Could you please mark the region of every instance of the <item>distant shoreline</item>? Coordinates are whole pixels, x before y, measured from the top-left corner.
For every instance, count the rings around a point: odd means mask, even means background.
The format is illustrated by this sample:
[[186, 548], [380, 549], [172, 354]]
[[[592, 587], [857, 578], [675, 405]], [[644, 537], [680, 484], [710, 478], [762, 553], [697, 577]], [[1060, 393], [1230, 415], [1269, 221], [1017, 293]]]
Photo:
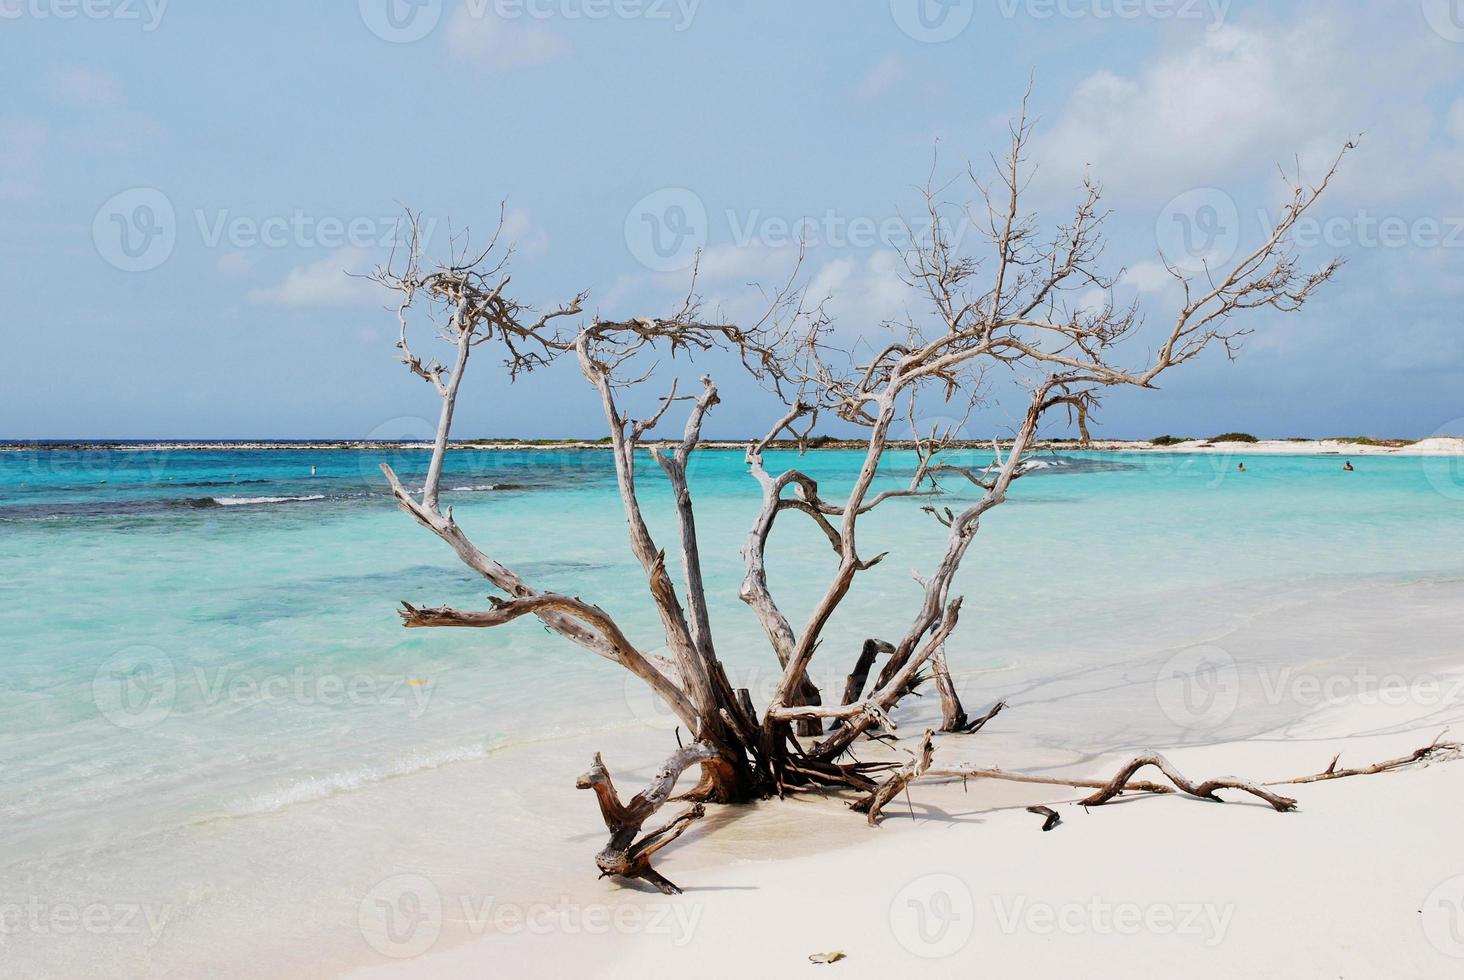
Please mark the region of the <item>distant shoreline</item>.
[[[1416, 456], [1464, 455], [1464, 437], [1450, 436], [1415, 440], [1345, 440], [1341, 439], [1229, 441], [1189, 440], [1163, 444], [1133, 440], [1095, 440], [1084, 446], [1076, 440], [1043, 440], [1033, 446], [1037, 451], [1246, 454], [1269, 455], [1379, 455]], [[430, 450], [431, 442], [382, 440], [231, 440], [80, 441], [50, 440], [33, 442], [0, 442], [0, 452], [69, 452], [256, 451], [349, 451]], [[453, 440], [449, 448], [459, 451], [609, 450], [609, 441], [564, 440]], [[862, 441], [829, 439], [809, 443], [807, 450], [856, 450], [865, 447]], [[710, 451], [746, 451], [747, 441], [709, 440], [698, 447]], [[960, 441], [949, 448], [960, 450], [989, 450], [992, 442]], [[891, 440], [891, 449], [912, 450], [915, 444], [907, 440]], [[782, 439], [771, 444], [774, 449], [796, 449], [796, 443]], [[646, 441], [646, 446], [667, 445], [669, 441]], [[1011, 442], [1002, 440], [998, 445], [1007, 449]]]

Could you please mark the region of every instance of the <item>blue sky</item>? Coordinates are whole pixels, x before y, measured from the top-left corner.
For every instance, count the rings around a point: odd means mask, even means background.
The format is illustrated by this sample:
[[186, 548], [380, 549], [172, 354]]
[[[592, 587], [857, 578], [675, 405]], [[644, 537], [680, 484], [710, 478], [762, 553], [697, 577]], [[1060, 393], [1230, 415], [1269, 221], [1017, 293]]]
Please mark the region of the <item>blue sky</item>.
[[[829, 295], [844, 337], [874, 337], [883, 318], [922, 313], [919, 297], [900, 286], [891, 223], [913, 212], [937, 142], [942, 176], [1003, 149], [1007, 120], [1032, 75], [1037, 129], [1029, 203], [1049, 226], [1064, 214], [1086, 167], [1105, 185], [1120, 298], [1140, 297], [1154, 325], [1172, 317], [1176, 298], [1154, 263], [1187, 221], [1226, 249], [1254, 242], [1279, 199], [1278, 163], [1313, 175], [1349, 135], [1366, 134], [1309, 231], [1310, 257], [1346, 256], [1342, 277], [1299, 316], [1256, 315], [1256, 333], [1235, 365], [1219, 356], [1168, 374], [1163, 392], [1130, 392], [1105, 402], [1099, 431], [1117, 437], [1243, 429], [1270, 436], [1358, 434], [1422, 436], [1464, 427], [1464, 2], [1457, 0], [1259, 4], [1210, 0], [380, 0], [209, 2], [199, 0], [0, 0], [0, 278], [6, 356], [0, 372], [0, 438], [288, 437], [416, 434], [435, 410], [430, 391], [393, 361], [394, 320], [377, 293], [345, 275], [380, 262], [403, 205], [423, 211], [441, 252], [451, 227], [487, 232], [505, 201], [520, 296], [547, 306], [589, 287], [592, 308], [613, 315], [665, 313], [685, 286], [685, 257], [704, 246], [702, 293], [732, 318], [751, 313], [749, 281], [774, 282], [788, 270], [792, 224], [811, 219], [806, 277]], [[460, 435], [599, 435], [603, 426], [591, 394], [570, 364], [509, 388], [483, 359], [460, 414]], [[726, 399], [708, 432], [742, 437], [762, 426], [769, 406], [721, 364]], [[1000, 400], [971, 423], [976, 437], [1007, 424]]]

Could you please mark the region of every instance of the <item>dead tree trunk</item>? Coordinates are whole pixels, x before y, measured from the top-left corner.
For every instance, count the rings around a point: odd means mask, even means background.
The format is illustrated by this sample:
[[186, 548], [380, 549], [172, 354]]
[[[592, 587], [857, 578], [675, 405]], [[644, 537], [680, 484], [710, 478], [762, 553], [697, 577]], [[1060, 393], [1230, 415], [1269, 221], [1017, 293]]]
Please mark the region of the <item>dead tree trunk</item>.
[[[531, 615], [555, 634], [632, 672], [665, 703], [690, 736], [638, 794], [623, 802], [599, 756], [577, 785], [594, 791], [611, 838], [596, 860], [602, 874], [647, 881], [666, 892], [677, 889], [651, 867], [651, 857], [686, 831], [706, 802], [737, 803], [808, 787], [852, 789], [871, 794], [870, 820], [896, 791], [931, 774], [932, 736], [928, 733], [911, 765], [845, 760], [859, 738], [895, 730], [895, 710], [929, 669], [935, 674], [946, 731], [976, 731], [1003, 708], [1000, 702], [973, 723], [958, 700], [946, 656], [963, 607], [955, 579], [986, 515], [1005, 501], [1045, 418], [1060, 406], [1073, 414], [1086, 444], [1090, 412], [1109, 388], [1152, 388], [1158, 376], [1216, 346], [1232, 353], [1244, 330], [1230, 325], [1233, 316], [1258, 307], [1293, 312], [1335, 273], [1337, 263], [1301, 273], [1288, 246], [1289, 233], [1328, 186], [1337, 164], [1313, 188], [1296, 181], [1290, 203], [1265, 240], [1233, 267], [1190, 279], [1171, 269], [1184, 298], [1157, 350], [1132, 368], [1121, 364], [1140, 319], [1137, 307], [1094, 309], [1069, 303], [1070, 293], [1112, 287], [1098, 264], [1104, 248], [1099, 191], [1089, 184], [1072, 218], [1045, 240], [1018, 205], [1029, 126], [1023, 107], [993, 194], [977, 183], [972, 209], [986, 208], [985, 261], [962, 251], [943, 225], [935, 191], [925, 192], [932, 234], [906, 256], [910, 282], [928, 306], [871, 357], [840, 357], [826, 341], [832, 325], [821, 304], [809, 302], [796, 267], [751, 327], [703, 321], [694, 285], [672, 315], [614, 321], [582, 316], [586, 293], [542, 314], [509, 296], [505, 254], [494, 239], [478, 254], [456, 239], [458, 253], [442, 264], [427, 264], [414, 225], [404, 267], [378, 269], [373, 278], [398, 294], [401, 361], [441, 397], [439, 422], [423, 486], [417, 494], [383, 466], [397, 504], [500, 592], [479, 612], [402, 604], [402, 622], [412, 628], [494, 628]], [[602, 405], [627, 534], [660, 635], [646, 644], [591, 601], [538, 589], [473, 543], [441, 501], [441, 484], [461, 387], [475, 350], [486, 343], [501, 355], [511, 380], [565, 357], [574, 358]], [[716, 648], [688, 467], [720, 394], [708, 376], [695, 396], [678, 395], [675, 381], [639, 421], [625, 409], [663, 354], [696, 356], [714, 348], [732, 352], [755, 379], [784, 402], [785, 412], [746, 451], [747, 468], [761, 489], [761, 505], [744, 541], [741, 595], [761, 625], [779, 676], [761, 715], [746, 690], [732, 688]], [[866, 640], [838, 705], [825, 705], [809, 666], [861, 575], [887, 557], [861, 550], [860, 522], [890, 500], [940, 496], [948, 476], [980, 492], [966, 507], [923, 507], [947, 532], [933, 571], [916, 574], [921, 600], [896, 623], [895, 641]], [[924, 399], [981, 404], [988, 369], [1029, 380], [1029, 392], [1006, 453], [996, 441], [990, 467], [955, 466], [944, 454], [959, 438], [954, 426], [916, 436], [916, 469], [908, 484], [891, 485], [881, 474], [896, 417], [921, 418]], [[795, 628], [768, 584], [768, 547], [779, 518], [812, 521], [832, 551], [827, 582], [805, 620]], [[767, 470], [766, 450], [785, 435], [803, 448], [822, 418], [864, 431], [862, 459], [848, 492], [832, 500], [800, 469]], [[635, 463], [643, 447], [653, 456], [671, 487], [678, 536], [679, 586], [643, 514]], [[1209, 799], [1220, 788], [1241, 789], [1276, 805], [1286, 798], [1244, 780], [1189, 784], [1158, 755], [1131, 764], [1158, 767], [1182, 791]], [[408, 334], [413, 317], [426, 319], [454, 349], [451, 368], [413, 353]], [[700, 770], [690, 808], [656, 830], [643, 830], [692, 766]], [[644, 447], [642, 438], [683, 402], [690, 405], [680, 440], [665, 447]], [[1132, 771], [1121, 772], [1089, 798], [1095, 805], [1136, 787]], [[646, 652], [664, 644], [668, 657]], [[881, 653], [889, 656], [869, 681]]]

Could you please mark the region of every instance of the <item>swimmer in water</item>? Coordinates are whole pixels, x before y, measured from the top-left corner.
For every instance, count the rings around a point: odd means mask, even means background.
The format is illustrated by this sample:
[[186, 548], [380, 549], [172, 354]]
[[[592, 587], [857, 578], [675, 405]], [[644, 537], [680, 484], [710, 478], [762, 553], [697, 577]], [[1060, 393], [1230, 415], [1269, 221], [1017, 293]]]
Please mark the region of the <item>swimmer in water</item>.
[[1344, 462], [1343, 470], [1349, 472], [1354, 471], [1354, 468], [1350, 461], [1350, 460]]
[[1243, 462], [1238, 464], [1238, 472], [1243, 472], [1241, 473], [1247, 472]]

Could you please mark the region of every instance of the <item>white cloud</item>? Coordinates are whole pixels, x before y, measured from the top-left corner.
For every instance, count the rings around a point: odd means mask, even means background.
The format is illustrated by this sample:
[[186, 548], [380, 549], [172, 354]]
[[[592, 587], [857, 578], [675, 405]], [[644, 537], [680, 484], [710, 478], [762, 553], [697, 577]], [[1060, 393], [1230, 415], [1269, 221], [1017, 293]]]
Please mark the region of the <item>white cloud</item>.
[[1138, 262], [1126, 268], [1117, 285], [1133, 288], [1140, 295], [1161, 293], [1172, 287], [1177, 287], [1176, 281], [1162, 262], [1155, 260]]
[[65, 100], [92, 106], [105, 106], [114, 104], [121, 100], [116, 83], [111, 78], [88, 69], [76, 69], [57, 73], [53, 78], [52, 90], [54, 95]]
[[882, 325], [887, 321], [904, 321], [910, 312], [922, 313], [926, 305], [922, 295], [905, 283], [901, 277], [907, 272], [900, 254], [891, 249], [881, 249], [860, 260], [856, 257], [841, 257], [825, 263], [809, 280], [808, 294], [812, 302], [829, 297], [824, 309], [833, 318], [836, 332], [846, 337], [877, 338], [889, 333]]
[[890, 91], [903, 75], [903, 64], [897, 56], [891, 55], [880, 61], [861, 81], [855, 89], [855, 96], [862, 101], [873, 101]]
[[516, 209], [505, 212], [499, 234], [499, 241], [512, 247], [520, 254], [538, 254], [547, 250], [549, 241], [547, 234], [533, 225], [527, 211], [523, 209]]
[[[912, 314], [918, 321], [929, 308], [925, 295], [904, 283], [905, 268], [901, 254], [891, 248], [840, 256], [818, 264], [815, 253], [806, 257], [798, 280], [804, 284], [807, 306], [821, 304], [832, 322], [836, 343], [847, 346], [888, 341], [891, 333], [885, 321], [905, 322]], [[798, 266], [798, 248], [725, 244], [710, 247], [703, 254], [697, 282], [704, 309], [733, 322], [751, 323], [764, 314], [772, 291], [783, 286]], [[689, 285], [689, 271], [642, 277], [621, 277], [604, 296], [599, 306], [623, 314], [633, 303], [643, 303], [639, 313], [666, 305], [666, 297], [678, 303]], [[646, 306], [645, 301], [652, 295], [660, 297]]]
[[708, 247], [702, 254], [699, 267], [700, 279], [709, 282], [743, 282], [758, 281], [791, 274], [797, 262], [797, 248], [793, 246], [775, 247], [759, 244], [720, 244]]
[[345, 307], [366, 305], [380, 300], [377, 289], [370, 281], [359, 277], [370, 271], [372, 263], [364, 250], [346, 247], [323, 259], [293, 268], [279, 285], [250, 291], [249, 298], [254, 302], [291, 307]]
[[1454, 100], [1447, 114], [1446, 124], [1449, 133], [1456, 142], [1464, 143], [1464, 96]]
[[504, 73], [543, 65], [567, 56], [572, 48], [567, 39], [540, 25], [505, 20], [494, 14], [492, 6], [463, 4], [456, 11], [446, 27], [446, 45], [452, 58], [488, 73]]
[[[1437, 99], [1436, 90], [1457, 90], [1461, 66], [1441, 62], [1426, 33], [1375, 8], [1351, 14], [1334, 5], [1305, 4], [1256, 14], [1245, 21], [1205, 32], [1179, 33], [1148, 64], [1128, 75], [1099, 70], [1080, 83], [1050, 126], [1039, 127], [1033, 157], [1043, 170], [1042, 179], [1069, 189], [1088, 168], [1113, 196], [1162, 201], [1196, 186], [1234, 186], [1237, 180], [1273, 179], [1278, 162], [1291, 169], [1298, 158], [1305, 176], [1317, 178], [1346, 139], [1365, 132], [1361, 150], [1348, 160], [1333, 196], [1365, 194], [1371, 201], [1418, 192], [1441, 180], [1457, 181], [1430, 145], [1447, 126], [1458, 140], [1464, 108], [1441, 121], [1422, 108]], [[1418, 69], [1398, 72], [1399, 63]]]
[[252, 271], [252, 266], [246, 254], [240, 251], [234, 251], [223, 254], [217, 261], [216, 267], [219, 272], [232, 277], [241, 277], [246, 276]]
[[24, 123], [0, 125], [0, 200], [22, 200], [32, 197], [37, 191], [36, 179], [40, 171], [39, 162], [40, 151], [47, 141], [49, 133], [42, 127]]
[[1104, 184], [1141, 187], [1159, 180], [1172, 190], [1225, 176], [1239, 163], [1251, 164], [1259, 152], [1270, 162], [1278, 152], [1292, 152], [1302, 131], [1316, 129], [1323, 119], [1336, 119], [1334, 72], [1317, 71], [1333, 57], [1324, 25], [1315, 24], [1279, 32], [1230, 26], [1204, 33], [1198, 42], [1164, 54], [1133, 79], [1101, 70], [1079, 84], [1052, 129], [1039, 138], [1040, 160], [1071, 181], [1089, 165]]

